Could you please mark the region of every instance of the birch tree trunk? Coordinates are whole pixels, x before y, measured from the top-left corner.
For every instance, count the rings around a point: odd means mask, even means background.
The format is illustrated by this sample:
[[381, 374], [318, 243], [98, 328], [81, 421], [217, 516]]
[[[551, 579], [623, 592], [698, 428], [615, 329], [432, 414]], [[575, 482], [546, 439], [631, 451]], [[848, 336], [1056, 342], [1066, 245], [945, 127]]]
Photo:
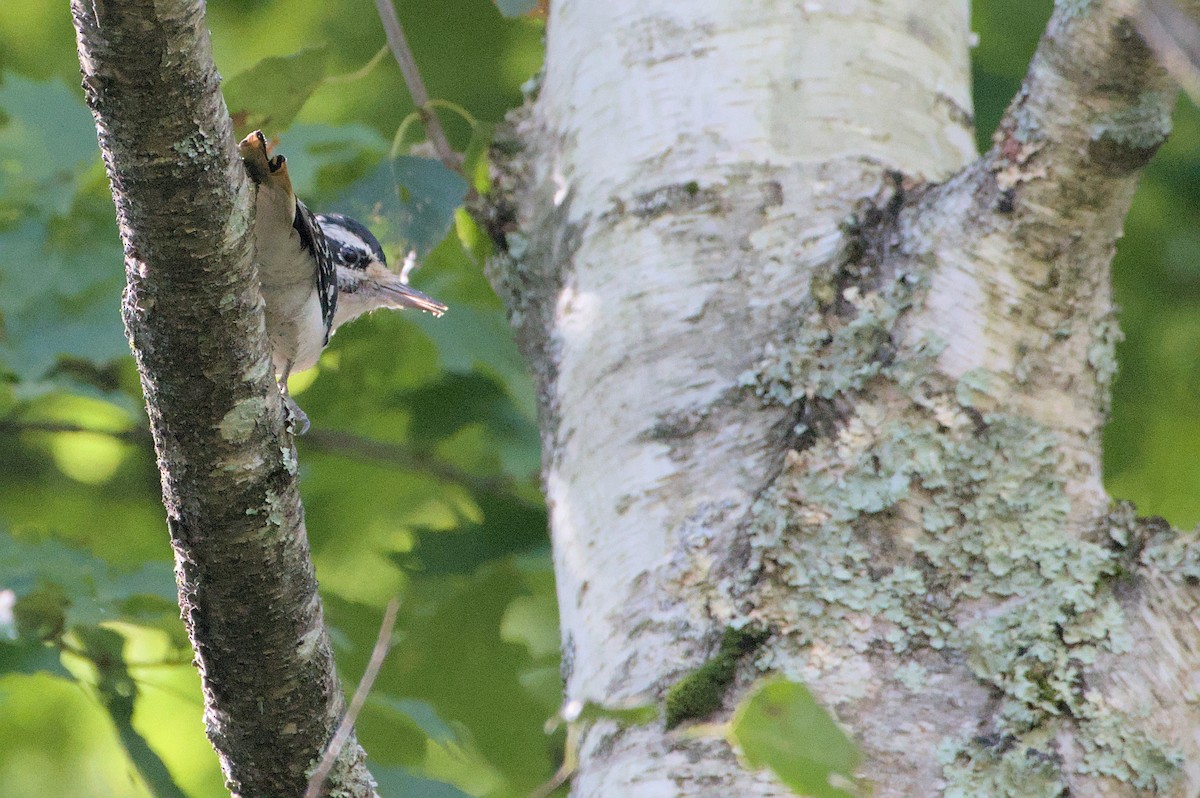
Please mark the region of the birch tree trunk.
[[[538, 382], [569, 700], [615, 703], [656, 699], [713, 655], [725, 628], [750, 625], [770, 634], [738, 673], [714, 720], [721, 720], [756, 676], [773, 671], [806, 682], [861, 744], [875, 795], [1193, 796], [1200, 787], [1196, 549], [1192, 541], [1111, 501], [1100, 484], [1100, 445], [1118, 336], [1107, 271], [1140, 170], [1166, 136], [1175, 92], [1128, 20], [1130, 1], [1059, 2], [1026, 80], [985, 156], [973, 151], [966, 0], [799, 2], [562, 0], [552, 5], [545, 73], [537, 99], [517, 119], [517, 151], [500, 162], [499, 255], [490, 267]], [[573, 796], [774, 796], [789, 792], [769, 775], [743, 770], [727, 743], [711, 736], [600, 721], [584, 732]]]

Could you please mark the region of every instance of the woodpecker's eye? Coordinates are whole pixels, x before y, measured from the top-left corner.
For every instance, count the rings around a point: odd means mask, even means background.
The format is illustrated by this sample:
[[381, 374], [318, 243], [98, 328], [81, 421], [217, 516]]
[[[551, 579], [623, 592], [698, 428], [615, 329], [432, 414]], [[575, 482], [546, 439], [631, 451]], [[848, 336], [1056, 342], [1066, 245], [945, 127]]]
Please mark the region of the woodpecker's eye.
[[345, 245], [341, 247], [337, 258], [346, 266], [360, 268], [366, 265], [367, 261], [367, 254], [362, 250], [351, 245]]

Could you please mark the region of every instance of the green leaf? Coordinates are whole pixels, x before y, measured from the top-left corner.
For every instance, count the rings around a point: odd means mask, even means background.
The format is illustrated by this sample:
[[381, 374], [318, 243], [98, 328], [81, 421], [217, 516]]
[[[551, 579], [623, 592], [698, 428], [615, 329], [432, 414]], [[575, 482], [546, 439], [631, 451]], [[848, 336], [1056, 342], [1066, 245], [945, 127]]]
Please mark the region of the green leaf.
[[90, 295], [75, 299], [46, 296], [40, 306], [31, 305], [4, 318], [4, 340], [0, 342], [0, 366], [23, 381], [35, 380], [45, 375], [65, 359], [73, 358], [100, 364], [128, 355], [128, 345], [124, 337], [119, 309], [119, 294], [115, 291], [99, 290]]
[[510, 603], [504, 614], [500, 628], [501, 638], [506, 641], [525, 645], [532, 657], [537, 660], [558, 654], [560, 643], [558, 629], [557, 603], [553, 594], [540, 594], [542, 595], [519, 596]]
[[409, 553], [392, 555], [393, 560], [403, 566], [418, 566], [423, 575], [432, 576], [466, 572], [509, 554], [535, 551], [545, 546], [547, 523], [544, 505], [533, 506], [508, 494], [478, 495], [476, 499], [484, 520], [480, 523], [463, 521], [455, 531], [422, 531], [416, 551]]
[[775, 679], [765, 683], [741, 703], [734, 716], [729, 733], [748, 766], [755, 768], [769, 767], [781, 780], [799, 794], [820, 798], [853, 798], [854, 792], [831, 784], [831, 777], [850, 787], [860, 755], [856, 747], [802, 684], [782, 679]]
[[57, 639], [61, 634], [66, 624], [66, 612], [71, 603], [62, 587], [57, 584], [39, 584], [36, 588], [18, 595], [12, 611], [16, 629], [20, 639], [37, 642]]
[[123, 258], [112, 203], [102, 169], [96, 166], [79, 179], [80, 186], [64, 214], [47, 216], [44, 209], [24, 208], [11, 226], [0, 225], [0, 313], [3, 317], [3, 329], [0, 333], [0, 369], [26, 382], [40, 379], [66, 359], [102, 364], [128, 356], [128, 346], [123, 331], [119, 309], [120, 289], [124, 277]]
[[315, 212], [327, 210], [321, 202], [321, 194], [334, 195], [345, 192], [355, 181], [375, 168], [388, 153], [390, 143], [375, 131], [360, 124], [325, 125], [297, 123], [278, 136], [279, 142], [276, 151], [287, 156], [289, 174], [294, 190]]
[[18, 641], [0, 641], [0, 674], [23, 674], [46, 673], [66, 679], [74, 679], [71, 673], [62, 665], [59, 651], [49, 644], [34, 640], [22, 640]]
[[490, 187], [490, 174], [488, 158], [488, 154], [495, 130], [495, 125], [481, 122], [473, 126], [471, 139], [464, 154], [463, 172], [469, 177], [475, 190], [481, 194], [486, 194]]
[[437, 345], [443, 369], [453, 372], [469, 372], [475, 369], [494, 376], [505, 386], [519, 411], [528, 419], [536, 419], [536, 400], [524, 362], [513, 340], [510, 326], [503, 314], [486, 309], [452, 304], [449, 312], [435, 324], [426, 324], [423, 329]]
[[234, 122], [236, 136], [240, 138], [255, 129], [261, 129], [269, 136], [276, 135], [288, 127], [312, 94], [324, 81], [329, 51], [326, 45], [302, 50], [290, 56], [268, 57], [230, 79], [224, 86], [225, 98]]
[[149, 563], [134, 571], [115, 568], [86, 551], [68, 546], [52, 539], [35, 542], [18, 540], [0, 531], [0, 587], [12, 590], [18, 600], [14, 609], [23, 636], [45, 637], [64, 628], [93, 626], [102, 622], [127, 618], [127, 606], [137, 606], [139, 617], [143, 615], [145, 597], [153, 597], [161, 608], [173, 607], [175, 592], [173, 572], [167, 563]]
[[[486, 759], [509, 783], [511, 795], [527, 794], [554, 772], [553, 738], [547, 738], [542, 728], [548, 713], [543, 705], [532, 700], [520, 677], [532, 663], [526, 647], [506, 642], [499, 631], [505, 611], [515, 598], [527, 594], [527, 580], [512, 561], [488, 564], [467, 577], [419, 578], [408, 588], [396, 628], [402, 641], [385, 664], [376, 683], [376, 692], [427, 703], [455, 734], [466, 755], [459, 760], [454, 774], [444, 770], [425, 770], [433, 776], [462, 785], [478, 778], [478, 764], [471, 761], [475, 757]], [[432, 745], [446, 733], [428, 720], [422, 722]], [[338, 626], [341, 612], [336, 602], [329, 602], [330, 622]], [[419, 716], [410, 704], [405, 714], [416, 720]]]
[[51, 212], [65, 213], [75, 192], [77, 179], [88, 163], [97, 158], [96, 135], [90, 115], [80, 99], [59, 81], [36, 82], [14, 74], [5, 74], [0, 85], [0, 211], [7, 204], [16, 203], [32, 205]]
[[371, 767], [372, 772], [377, 781], [382, 795], [403, 796], [407, 798], [469, 798], [468, 794], [463, 792], [453, 785], [417, 776], [402, 768], [394, 767]]
[[452, 728], [441, 719], [434, 708], [428, 702], [407, 698], [396, 698], [391, 696], [382, 695], [372, 698], [372, 702], [402, 715], [419, 728], [429, 739], [439, 743], [446, 743], [456, 740], [456, 736]]
[[453, 223], [455, 211], [465, 200], [468, 185], [464, 178], [437, 160], [408, 156], [400, 156], [386, 161], [366, 177], [354, 185], [335, 205], [345, 206], [348, 213], [370, 226], [379, 238], [387, 240], [399, 239], [420, 258], [427, 254], [445, 238]]
[[95, 133], [88, 113], [75, 94], [56, 81], [40, 83], [9, 74], [0, 87], [0, 315], [4, 321], [0, 337], [0, 369], [26, 382], [41, 378], [64, 358], [104, 363], [127, 354], [119, 313], [119, 286], [123, 277], [122, 256], [108, 184], [96, 158]]
[[532, 466], [520, 475], [532, 473], [538, 467], [540, 453], [536, 450], [537, 426], [516, 403], [503, 385], [497, 380], [476, 371], [460, 369], [446, 374], [443, 378], [397, 396], [397, 402], [413, 415], [412, 439], [423, 447], [432, 447], [449, 439], [465, 427], [475, 424], [486, 425], [498, 446], [525, 446], [533, 451], [521, 452]]
[[124, 637], [110, 629], [97, 627], [77, 632], [83, 647], [83, 653], [96, 668], [97, 676], [96, 688], [100, 701], [116, 728], [119, 739], [127, 754], [155, 798], [188, 798], [175, 782], [166, 765], [132, 723], [138, 691], [137, 685], [129, 673], [124, 658]]

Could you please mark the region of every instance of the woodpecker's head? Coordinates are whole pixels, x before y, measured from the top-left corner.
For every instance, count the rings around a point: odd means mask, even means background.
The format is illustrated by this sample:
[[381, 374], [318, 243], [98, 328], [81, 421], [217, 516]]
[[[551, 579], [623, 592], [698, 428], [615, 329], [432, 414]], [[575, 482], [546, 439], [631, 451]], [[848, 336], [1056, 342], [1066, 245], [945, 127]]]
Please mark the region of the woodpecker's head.
[[326, 238], [331, 255], [338, 266], [365, 271], [373, 262], [386, 268], [386, 257], [378, 240], [364, 225], [355, 220], [340, 214], [319, 214], [316, 218]]

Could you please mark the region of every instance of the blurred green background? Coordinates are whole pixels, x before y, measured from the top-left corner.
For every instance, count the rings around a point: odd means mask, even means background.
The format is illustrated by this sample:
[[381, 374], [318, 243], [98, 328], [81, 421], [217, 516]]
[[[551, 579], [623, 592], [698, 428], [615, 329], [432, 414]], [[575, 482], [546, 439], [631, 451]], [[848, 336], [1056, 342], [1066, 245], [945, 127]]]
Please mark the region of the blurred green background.
[[[444, 319], [380, 313], [338, 332], [318, 368], [293, 380], [293, 391], [315, 425], [301, 442], [302, 484], [315, 559], [345, 681], [358, 682], [388, 598], [403, 596], [397, 641], [358, 726], [384, 793], [431, 797], [524, 795], [551, 775], [561, 756], [562, 738], [542, 731], [560, 701], [553, 579], [537, 478], [538, 442], [531, 388], [479, 265], [484, 245], [468, 219], [452, 211], [462, 184], [425, 162], [388, 158], [396, 130], [413, 109], [391, 57], [371, 60], [385, 42], [371, 1], [209, 0], [215, 54], [239, 122], [265, 124], [289, 156], [298, 190], [315, 208], [367, 215], [393, 258], [409, 243], [431, 252], [413, 282], [453, 307]], [[0, 796], [227, 796], [203, 730], [198, 682], [179, 622], [158, 481], [135, 372], [120, 327], [121, 250], [89, 115], [83, 105], [67, 4], [6, 0], [0, 11]], [[1146, 173], [1114, 271], [1126, 338], [1106, 446], [1106, 478], [1113, 493], [1185, 527], [1200, 520], [1200, 475], [1187, 454], [1200, 437], [1200, 376], [1194, 355], [1200, 345], [1200, 116], [1183, 101], [1173, 136]], [[399, 10], [431, 94], [462, 108], [442, 115], [457, 147], [465, 148], [521, 100], [520, 87], [540, 65], [542, 22], [504, 14], [489, 0], [407, 0]], [[1049, 12], [1049, 0], [975, 3], [977, 116], [982, 148], [1022, 75]], [[258, 77], [237, 78], [266, 57], [285, 57], [269, 67], [287, 78], [293, 103], [260, 96]], [[522, 10], [522, 0], [506, 0], [504, 11]], [[414, 126], [402, 145], [420, 138]]]

